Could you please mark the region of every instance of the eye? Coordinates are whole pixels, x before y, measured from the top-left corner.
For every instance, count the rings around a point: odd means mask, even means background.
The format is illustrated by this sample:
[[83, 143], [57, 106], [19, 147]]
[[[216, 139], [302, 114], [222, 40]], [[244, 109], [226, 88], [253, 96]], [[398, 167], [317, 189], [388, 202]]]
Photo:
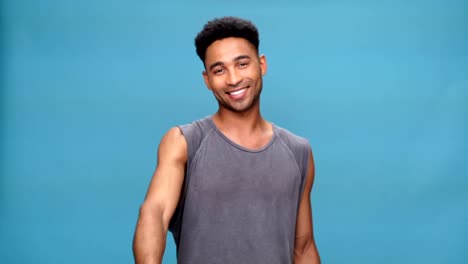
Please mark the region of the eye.
[[224, 71], [224, 69], [222, 68], [217, 68], [213, 70], [213, 72], [215, 75], [219, 75], [223, 73]]
[[239, 64], [239, 68], [244, 68], [248, 66], [248, 62], [240, 62]]

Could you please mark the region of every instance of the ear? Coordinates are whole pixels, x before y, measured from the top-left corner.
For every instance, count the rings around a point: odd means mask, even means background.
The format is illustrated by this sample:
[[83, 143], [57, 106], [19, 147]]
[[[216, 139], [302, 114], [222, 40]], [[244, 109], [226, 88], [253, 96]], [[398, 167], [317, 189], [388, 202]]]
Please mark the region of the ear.
[[265, 55], [263, 55], [263, 54], [259, 56], [259, 62], [261, 70], [261, 71], [263, 77], [266, 73], [267, 71], [268, 66], [267, 68], [267, 63]]
[[206, 71], [203, 71], [202, 73], [206, 87], [210, 90], [211, 90], [211, 87], [209, 81], [209, 77]]

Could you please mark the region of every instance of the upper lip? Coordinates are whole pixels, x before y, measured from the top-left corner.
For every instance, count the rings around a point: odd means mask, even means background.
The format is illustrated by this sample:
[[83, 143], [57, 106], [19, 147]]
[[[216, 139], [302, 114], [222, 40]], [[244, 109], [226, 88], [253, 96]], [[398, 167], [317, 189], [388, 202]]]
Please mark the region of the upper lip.
[[226, 93], [230, 93], [242, 90], [243, 89], [245, 89], [249, 87], [248, 84], [247, 86], [240, 88], [234, 89], [226, 92]]

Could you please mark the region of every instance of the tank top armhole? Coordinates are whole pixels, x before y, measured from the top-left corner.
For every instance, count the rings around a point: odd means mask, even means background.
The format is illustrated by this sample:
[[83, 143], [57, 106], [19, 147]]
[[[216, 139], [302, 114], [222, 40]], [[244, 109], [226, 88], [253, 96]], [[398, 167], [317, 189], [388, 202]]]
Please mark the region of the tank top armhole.
[[296, 162], [301, 174], [301, 177], [299, 189], [299, 195], [300, 193], [299, 200], [302, 195], [304, 189], [309, 163], [309, 152], [311, 149], [309, 141], [306, 139], [298, 136], [281, 127], [277, 127], [279, 137], [283, 142], [289, 149], [295, 158]]
[[307, 140], [306, 143], [304, 146], [303, 154], [302, 169], [303, 170], [302, 174], [301, 187], [300, 191], [301, 197], [304, 190], [306, 179], [307, 181], [307, 177], [308, 169], [311, 164], [309, 164], [309, 153], [313, 152], [312, 151], [309, 140], [308, 142]]
[[185, 139], [187, 144], [187, 163], [186, 167], [189, 168], [194, 155], [200, 144], [201, 140], [201, 130], [197, 129], [196, 125], [192, 123], [192, 124], [183, 125], [179, 125], [178, 127]]
[[204, 129], [206, 129], [206, 118], [187, 124], [177, 126], [185, 138], [187, 145], [187, 163], [185, 169], [184, 183], [183, 184], [179, 202], [175, 211], [170, 221], [169, 228], [172, 234], [178, 250], [181, 233], [182, 235], [182, 223], [185, 201], [188, 184], [189, 179], [187, 173], [190, 169], [191, 163], [200, 146], [205, 134], [204, 133]]

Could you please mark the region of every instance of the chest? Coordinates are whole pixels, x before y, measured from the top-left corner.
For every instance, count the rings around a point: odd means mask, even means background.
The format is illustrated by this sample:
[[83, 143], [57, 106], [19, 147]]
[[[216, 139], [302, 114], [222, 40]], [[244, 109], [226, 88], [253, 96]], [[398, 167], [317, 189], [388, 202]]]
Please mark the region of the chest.
[[198, 193], [198, 195], [219, 197], [220, 192], [228, 199], [238, 197], [250, 197], [254, 199], [290, 199], [294, 200], [300, 190], [301, 174], [298, 165], [290, 151], [281, 144], [273, 142], [269, 147], [261, 151], [247, 151], [237, 147], [224, 141], [220, 138], [210, 140], [201, 145], [190, 166], [188, 176], [191, 190]]

